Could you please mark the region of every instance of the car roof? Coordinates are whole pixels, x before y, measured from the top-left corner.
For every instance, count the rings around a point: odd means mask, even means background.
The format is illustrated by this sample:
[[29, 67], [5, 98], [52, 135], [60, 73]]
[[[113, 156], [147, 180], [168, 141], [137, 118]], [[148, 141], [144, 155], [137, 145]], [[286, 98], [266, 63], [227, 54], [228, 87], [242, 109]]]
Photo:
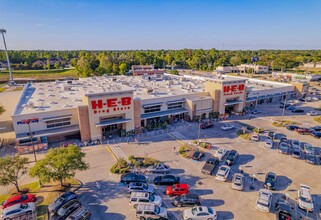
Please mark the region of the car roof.
[[136, 208], [137, 211], [153, 211], [155, 207], [155, 205], [150, 203], [148, 204], [139, 204]]
[[180, 184], [174, 184], [174, 186], [179, 188], [183, 188], [187, 189], [188, 188], [188, 184], [182, 183], [178, 183]]
[[132, 199], [133, 197], [138, 198], [145, 198], [149, 197], [149, 193], [143, 192], [132, 192], [131, 195]]
[[67, 218], [69, 219], [73, 219], [78, 218], [85, 214], [86, 212], [90, 212], [89, 210], [82, 206], [78, 208]]
[[198, 212], [207, 212], [208, 214], [209, 210], [208, 207], [204, 206], [197, 206], [196, 209]]
[[218, 158], [214, 157], [210, 157], [212, 158], [208, 158], [207, 161], [213, 162], [218, 161]]
[[199, 199], [199, 195], [197, 194], [185, 194], [185, 196], [184, 194], [185, 198], [192, 199]]
[[304, 184], [300, 184], [300, 195], [303, 197], [311, 200], [310, 188], [309, 186]]
[[265, 189], [261, 189], [259, 192], [259, 199], [258, 197], [259, 202], [264, 204], [268, 205], [268, 203], [271, 197], [271, 193], [270, 191]]
[[17, 196], [13, 196], [6, 200], [5, 203], [7, 203], [20, 199], [21, 196], [24, 196], [22, 195], [15, 195]]

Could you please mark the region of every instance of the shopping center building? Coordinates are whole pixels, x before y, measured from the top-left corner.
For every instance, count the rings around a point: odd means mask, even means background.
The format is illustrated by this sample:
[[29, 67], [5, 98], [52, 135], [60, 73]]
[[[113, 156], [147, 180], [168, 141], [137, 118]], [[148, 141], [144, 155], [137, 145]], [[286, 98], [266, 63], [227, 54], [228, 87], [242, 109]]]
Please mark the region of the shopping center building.
[[277, 102], [286, 98], [291, 98], [295, 96], [295, 86], [289, 84], [250, 79], [240, 77], [222, 76], [205, 77], [197, 76], [177, 76], [167, 74], [128, 76], [107, 76], [87, 78], [82, 78], [78, 80], [61, 81], [42, 83], [28, 83], [24, 88], [12, 116], [17, 145], [30, 145], [31, 140], [35, 143], [39, 143], [61, 141], [77, 137], [83, 141], [94, 140], [105, 140], [111, 137], [130, 135], [142, 128], [150, 129], [162, 127], [181, 119], [195, 120], [216, 115], [232, 114], [242, 112], [246, 107], [259, 105], [264, 103]]

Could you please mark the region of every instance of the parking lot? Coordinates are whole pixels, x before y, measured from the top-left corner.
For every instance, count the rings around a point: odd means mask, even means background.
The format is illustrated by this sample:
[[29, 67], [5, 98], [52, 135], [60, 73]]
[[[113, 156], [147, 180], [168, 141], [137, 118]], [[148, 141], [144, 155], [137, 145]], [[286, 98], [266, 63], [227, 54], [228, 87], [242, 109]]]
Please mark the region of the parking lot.
[[[264, 148], [264, 133], [260, 142], [251, 142], [237, 137], [236, 130], [224, 131], [220, 129], [221, 125], [226, 122], [216, 122], [214, 127], [200, 131], [200, 139], [210, 142], [213, 146], [211, 150], [205, 150], [205, 157], [199, 162], [184, 158], [173, 152], [174, 146], [177, 151], [183, 143], [189, 143], [198, 138], [198, 126], [194, 123], [191, 127], [187, 126], [167, 134], [157, 134], [141, 138], [141, 140], [149, 144], [140, 145], [130, 142], [109, 145], [112, 149], [116, 147], [120, 155], [128, 157], [130, 155], [152, 157], [165, 163], [172, 168], [172, 174], [180, 176], [181, 182], [189, 184], [190, 192], [200, 194], [202, 201], [202, 205], [213, 207], [216, 211], [219, 219], [275, 219], [274, 204], [277, 199], [287, 194], [297, 216], [307, 214], [294, 205], [297, 197], [297, 191], [301, 183], [311, 186], [311, 191], [316, 211], [307, 215], [313, 219], [320, 219], [319, 213], [321, 201], [320, 168], [320, 161], [315, 165], [308, 164], [302, 159], [296, 159], [288, 155], [279, 154], [276, 149], [278, 141], [275, 143], [273, 149]], [[114, 156], [103, 146], [84, 148], [87, 155], [87, 160], [91, 166], [89, 170], [77, 173], [77, 177], [83, 182], [83, 187], [78, 192], [80, 201], [93, 211], [93, 219], [135, 219], [135, 209], [129, 205], [129, 196], [126, 186], [119, 183], [120, 176], [108, 173], [115, 160]], [[281, 116], [282, 110], [276, 105], [265, 105], [260, 107], [263, 113], [249, 120], [245, 118], [242, 122], [256, 127], [260, 127], [287, 135], [288, 139], [296, 139], [313, 145], [319, 153], [321, 141], [308, 135], [299, 135], [295, 132], [272, 126], [271, 121]], [[229, 150], [234, 149], [238, 151], [240, 155], [237, 161], [231, 168], [231, 172], [226, 183], [215, 180], [215, 177], [202, 174], [201, 169], [206, 159], [213, 155], [219, 147]], [[277, 190], [273, 192], [273, 202], [270, 214], [255, 210], [255, 205], [259, 189], [263, 188], [263, 182], [267, 172], [273, 172], [277, 174]], [[158, 193], [164, 200], [163, 206], [168, 208], [170, 219], [182, 219], [182, 211], [186, 208], [176, 208], [171, 204], [172, 198], [164, 195], [165, 186], [156, 187]], [[242, 170], [245, 176], [245, 187], [243, 191], [236, 191], [231, 188], [231, 175]], [[286, 119], [299, 121], [306, 125], [313, 126], [318, 125], [313, 121], [313, 117], [286, 112], [285, 115]], [[301, 106], [307, 111], [313, 108], [309, 102]], [[148, 179], [151, 183], [155, 175], [148, 175]], [[241, 128], [235, 121], [231, 120], [230, 122]], [[316, 102], [312, 105], [321, 104]], [[256, 178], [252, 179], [253, 173]], [[214, 174], [218, 171], [216, 167]]]

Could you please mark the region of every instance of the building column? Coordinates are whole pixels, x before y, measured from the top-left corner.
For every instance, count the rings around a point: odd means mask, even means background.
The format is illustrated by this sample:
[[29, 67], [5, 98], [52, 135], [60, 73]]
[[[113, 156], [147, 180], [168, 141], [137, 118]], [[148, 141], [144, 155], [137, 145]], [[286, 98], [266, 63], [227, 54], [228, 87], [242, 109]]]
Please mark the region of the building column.
[[89, 141], [91, 138], [91, 134], [89, 120], [89, 113], [87, 104], [82, 106], [78, 106], [78, 118], [80, 131], [81, 137], [81, 141]]

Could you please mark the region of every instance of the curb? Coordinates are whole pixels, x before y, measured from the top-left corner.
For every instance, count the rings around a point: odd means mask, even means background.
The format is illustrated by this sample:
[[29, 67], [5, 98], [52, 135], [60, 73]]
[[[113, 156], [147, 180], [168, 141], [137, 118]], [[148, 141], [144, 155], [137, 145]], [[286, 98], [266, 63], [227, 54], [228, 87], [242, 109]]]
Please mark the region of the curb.
[[176, 141], [180, 142], [182, 144], [186, 144], [186, 143], [182, 141], [173, 135], [169, 133], [167, 133], [168, 135], [175, 139], [176, 139]]

